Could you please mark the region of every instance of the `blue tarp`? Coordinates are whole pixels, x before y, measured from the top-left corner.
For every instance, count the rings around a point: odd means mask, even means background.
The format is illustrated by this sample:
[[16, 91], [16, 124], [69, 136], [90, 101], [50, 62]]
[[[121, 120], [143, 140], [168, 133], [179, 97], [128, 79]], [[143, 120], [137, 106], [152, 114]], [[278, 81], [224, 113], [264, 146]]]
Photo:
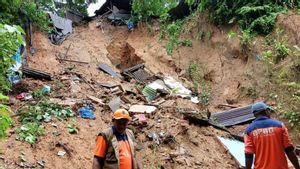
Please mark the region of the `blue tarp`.
[[15, 62], [13, 66], [9, 69], [8, 78], [8, 79], [12, 84], [16, 84], [17, 83], [21, 80], [22, 76], [21, 70], [20, 70], [22, 65], [21, 50], [21, 45], [17, 50], [17, 51], [12, 57]]
[[88, 106], [84, 107], [83, 107], [79, 109], [79, 111], [81, 118], [90, 119], [94, 119], [94, 114], [90, 107]]

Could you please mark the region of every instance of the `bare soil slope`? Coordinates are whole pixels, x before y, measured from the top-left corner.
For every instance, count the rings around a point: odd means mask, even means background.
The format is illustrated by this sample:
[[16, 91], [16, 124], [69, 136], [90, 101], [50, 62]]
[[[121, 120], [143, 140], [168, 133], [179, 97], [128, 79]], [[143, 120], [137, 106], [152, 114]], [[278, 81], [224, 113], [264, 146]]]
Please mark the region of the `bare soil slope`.
[[[263, 94], [258, 91], [267, 87], [267, 83], [264, 79], [266, 69], [261, 69], [262, 63], [255, 59], [255, 55], [245, 56], [240, 49], [238, 38], [228, 40], [226, 31], [222, 31], [203, 20], [202, 30], [211, 30], [213, 34], [212, 38], [193, 42], [193, 47], [183, 47], [178, 50], [173, 57], [167, 55], [164, 47], [165, 43], [158, 40], [158, 31], [150, 35], [145, 28], [139, 28], [130, 33], [126, 27], [114, 27], [105, 22], [101, 23], [101, 28], [97, 28], [96, 20], [84, 26], [76, 27], [73, 34], [60, 46], [52, 45], [45, 35], [40, 33], [35, 33], [34, 38], [36, 55], [28, 59], [29, 67], [55, 74], [56, 80], [51, 82], [26, 78], [22, 84], [30, 88], [41, 88], [43, 84], [51, 85], [52, 89], [51, 97], [86, 99], [87, 94], [99, 97], [107, 104], [114, 96], [106, 89], [97, 87], [96, 82], [107, 82], [124, 85], [133, 88], [134, 83], [122, 82], [118, 78], [113, 78], [97, 69], [97, 64], [101, 62], [110, 65], [115, 71], [135, 64], [144, 62], [147, 69], [156, 74], [161, 72], [166, 75], [170, 75], [189, 87], [194, 86], [184, 77], [184, 72], [191, 61], [195, 61], [201, 65], [202, 74], [211, 88], [209, 106], [198, 105], [184, 99], [174, 98], [171, 106], [175, 106], [203, 111], [207, 109], [212, 112], [221, 111], [218, 104], [232, 104], [240, 106], [246, 105], [258, 100], [263, 100]], [[226, 150], [222, 148], [216, 139], [217, 135], [226, 136], [227, 134], [211, 127], [201, 127], [192, 125], [182, 119], [182, 115], [176, 113], [173, 108], [158, 110], [153, 116], [149, 118], [147, 127], [130, 126], [134, 130], [139, 147], [138, 156], [145, 168], [195, 168], [218, 168], [223, 169], [237, 168], [235, 161], [228, 155]], [[22, 165], [19, 155], [24, 153], [28, 166], [37, 165], [37, 161], [44, 160], [47, 168], [55, 168], [64, 169], [71, 168], [86, 169], [91, 168], [96, 137], [99, 131], [110, 125], [111, 119], [111, 112], [107, 107], [96, 105], [95, 120], [88, 120], [76, 117], [79, 134], [69, 134], [65, 127], [68, 122], [52, 121], [59, 127], [55, 128], [49, 123], [45, 124], [45, 136], [40, 137], [38, 143], [33, 146], [15, 140], [16, 134], [12, 131], [7, 139], [0, 143], [2, 154], [0, 164], [6, 168], [15, 168]], [[158, 133], [162, 131], [174, 135], [177, 144], [170, 144], [149, 148], [152, 143], [146, 136], [152, 132]], [[83, 82], [77, 83], [81, 89], [76, 92], [71, 92], [71, 75], [65, 74], [69, 70], [81, 74], [96, 89], [94, 90], [87, 84]], [[66, 58], [69, 59], [88, 62], [90, 64], [71, 63], [67, 62], [59, 63], [56, 57], [65, 54], [70, 44], [71, 46]], [[57, 155], [59, 150], [66, 150], [58, 143], [63, 143], [71, 152], [62, 157]], [[15, 99], [12, 95], [13, 110], [17, 110], [23, 103]], [[239, 126], [233, 129], [238, 133], [242, 132], [246, 126]], [[58, 137], [52, 134], [57, 130], [61, 133]], [[16, 126], [20, 125], [15, 116]], [[257, 91], [252, 91], [254, 85]], [[134, 97], [135, 102], [141, 102]]]

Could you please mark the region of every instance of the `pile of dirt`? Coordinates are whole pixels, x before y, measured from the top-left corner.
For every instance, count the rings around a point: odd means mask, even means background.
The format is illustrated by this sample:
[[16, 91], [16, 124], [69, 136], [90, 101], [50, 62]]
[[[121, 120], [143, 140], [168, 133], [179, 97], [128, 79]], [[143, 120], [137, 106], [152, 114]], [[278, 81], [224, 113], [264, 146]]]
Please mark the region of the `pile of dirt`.
[[134, 66], [138, 64], [144, 63], [144, 61], [139, 57], [135, 54], [135, 49], [129, 44], [125, 41], [118, 41], [120, 42], [113, 41], [107, 46], [107, 50], [109, 54], [108, 57], [114, 66], [121, 70]]

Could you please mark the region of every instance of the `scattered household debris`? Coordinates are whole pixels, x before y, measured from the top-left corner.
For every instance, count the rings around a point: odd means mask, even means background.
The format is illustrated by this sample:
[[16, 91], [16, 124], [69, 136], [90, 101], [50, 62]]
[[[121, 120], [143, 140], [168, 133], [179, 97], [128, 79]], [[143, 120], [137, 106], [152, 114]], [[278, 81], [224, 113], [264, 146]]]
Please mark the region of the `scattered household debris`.
[[115, 78], [116, 77], [120, 77], [118, 78], [122, 77], [114, 71], [110, 66], [104, 63], [102, 63], [98, 65], [98, 69], [110, 75]]
[[220, 104], [215, 107], [220, 108], [225, 107], [234, 108], [238, 108], [238, 106], [231, 105], [227, 104]]
[[237, 164], [239, 168], [244, 168], [245, 166], [245, 162], [244, 147], [244, 143], [237, 140], [226, 138], [218, 136], [217, 135], [217, 139], [220, 144], [224, 147], [227, 152], [228, 150], [230, 154], [233, 158]]
[[63, 151], [59, 151], [58, 154], [60, 156], [64, 156], [66, 153], [70, 156], [72, 156], [72, 149], [71, 149], [67, 146], [68, 145], [64, 143], [59, 141], [60, 142], [58, 142], [54, 145], [57, 147], [61, 147], [65, 150]]
[[142, 91], [143, 94], [147, 100], [149, 102], [155, 99], [157, 95], [156, 89], [154, 89], [148, 86], [145, 86], [143, 90]]
[[57, 57], [57, 60], [61, 61], [59, 62], [64, 61], [71, 62], [83, 64], [89, 64], [89, 62], [81, 61], [73, 60], [69, 59], [65, 59]]
[[96, 84], [102, 87], [111, 88], [112, 88], [116, 86], [117, 86], [117, 85], [110, 83], [98, 83]]
[[72, 33], [72, 21], [69, 19], [63, 18], [54, 13], [51, 13], [49, 14], [54, 26], [55, 30], [56, 31], [50, 34], [50, 39], [53, 44], [58, 45], [62, 44], [65, 39]]
[[51, 74], [44, 72], [43, 72], [39, 70], [34, 69], [27, 67], [22, 67], [22, 70], [23, 74], [29, 77], [37, 79], [53, 80], [53, 76]]
[[145, 114], [137, 114], [133, 115], [132, 123], [133, 122], [134, 124], [137, 120], [138, 124], [139, 125], [147, 125], [147, 120]]
[[142, 83], [142, 84], [147, 82], [147, 80], [148, 80], [152, 77], [148, 72], [144, 70], [145, 66], [144, 64], [139, 64], [137, 65], [136, 65], [132, 67], [125, 69], [121, 72], [121, 76], [122, 74], [125, 78], [125, 80], [128, 80], [132, 78], [136, 80], [138, 83]]
[[[21, 51], [21, 46], [19, 46], [16, 51], [16, 52], [12, 57], [15, 62], [12, 66], [12, 67], [9, 68], [8, 73], [9, 71], [8, 75], [8, 79], [10, 82], [10, 83], [14, 84], [18, 83], [21, 79], [22, 78], [22, 74], [20, 70], [21, 66], [22, 66]], [[16, 29], [12, 29], [13, 32]]]
[[124, 91], [121, 85], [118, 85], [110, 89], [111, 93], [117, 95], [118, 95], [124, 92]]
[[185, 119], [189, 121], [191, 123], [202, 126], [207, 126], [209, 125], [209, 121], [207, 112], [200, 112], [195, 110], [184, 108], [176, 108], [176, 112], [181, 113], [179, 114], [183, 114], [184, 118]]
[[210, 120], [209, 120], [211, 124], [216, 124], [227, 127], [253, 120], [255, 118], [251, 110], [252, 105], [248, 105], [248, 106], [237, 108], [232, 109], [225, 111], [211, 114]]
[[[102, 15], [108, 12], [109, 11], [111, 11], [111, 8], [114, 6], [119, 9], [121, 10], [121, 9], [123, 10], [130, 11], [132, 10], [131, 1], [129, 0], [116, 0], [108, 1], [108, 0], [103, 4], [102, 5], [100, 0], [98, 3], [96, 3], [94, 8], [97, 9], [94, 13], [97, 15]], [[93, 5], [92, 3], [91, 5]]]
[[39, 166], [40, 165], [43, 169], [45, 167], [46, 163], [44, 160], [40, 160], [37, 162]]
[[89, 107], [91, 106], [86, 106], [84, 107], [83, 107], [79, 109], [79, 113], [81, 118], [90, 119], [95, 119], [94, 114], [91, 108]]
[[171, 89], [171, 94], [182, 97], [182, 98], [186, 98], [190, 99], [193, 103], [199, 103], [199, 100], [197, 96], [192, 96], [192, 91], [185, 88], [180, 82], [176, 81], [173, 77], [169, 76], [167, 76], [163, 78], [165, 85]]
[[87, 95], [87, 98], [100, 105], [105, 105], [102, 100], [96, 97], [89, 95]]
[[147, 101], [151, 101], [155, 99], [157, 96], [158, 91], [160, 93], [168, 94], [169, 92], [169, 88], [165, 85], [163, 81], [159, 79], [158, 79], [144, 87], [144, 89], [142, 91], [143, 95], [146, 97]]
[[117, 9], [119, 8], [113, 7], [114, 8], [110, 9], [111, 13], [107, 16], [107, 20], [111, 22], [115, 25], [119, 26], [122, 25], [126, 25], [127, 21], [131, 18], [131, 13], [130, 11], [122, 10]]
[[83, 16], [80, 12], [70, 9], [69, 8], [66, 12], [66, 18], [71, 20], [73, 23], [77, 23], [77, 24], [81, 22], [84, 18], [84, 14]]
[[24, 92], [20, 93], [20, 94], [16, 96], [16, 99], [23, 101], [30, 100], [34, 97], [29, 93]]
[[[150, 141], [152, 141], [157, 145], [161, 144], [160, 143], [160, 140], [158, 134], [155, 133], [157, 132], [151, 132], [151, 133], [147, 135]], [[150, 146], [152, 146], [151, 144]]]
[[110, 108], [112, 111], [113, 112], [114, 112], [118, 109], [119, 109], [121, 105], [121, 101], [120, 97], [116, 97], [118, 98], [113, 98], [108, 104]]
[[64, 151], [59, 151], [57, 154], [57, 155], [62, 157], [63, 156], [67, 153]]
[[70, 89], [72, 93], [79, 93], [77, 92], [81, 91], [81, 87], [75, 82], [73, 80], [71, 81], [70, 82]]
[[51, 91], [51, 87], [47, 85], [44, 85], [41, 91], [43, 94], [49, 94]]
[[141, 105], [134, 105], [130, 106], [129, 112], [136, 113], [147, 113], [149, 114], [154, 112], [154, 110], [155, 112], [157, 108], [153, 106]]

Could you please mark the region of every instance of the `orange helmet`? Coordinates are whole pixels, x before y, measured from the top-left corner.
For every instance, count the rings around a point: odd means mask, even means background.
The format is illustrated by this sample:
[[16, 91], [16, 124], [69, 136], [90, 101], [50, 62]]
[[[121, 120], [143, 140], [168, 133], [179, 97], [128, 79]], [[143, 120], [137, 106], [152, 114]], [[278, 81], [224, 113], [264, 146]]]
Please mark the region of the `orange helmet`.
[[113, 119], [118, 119], [116, 120], [121, 119], [126, 119], [131, 120], [131, 118], [128, 111], [124, 109], [118, 109], [114, 112], [113, 117]]

